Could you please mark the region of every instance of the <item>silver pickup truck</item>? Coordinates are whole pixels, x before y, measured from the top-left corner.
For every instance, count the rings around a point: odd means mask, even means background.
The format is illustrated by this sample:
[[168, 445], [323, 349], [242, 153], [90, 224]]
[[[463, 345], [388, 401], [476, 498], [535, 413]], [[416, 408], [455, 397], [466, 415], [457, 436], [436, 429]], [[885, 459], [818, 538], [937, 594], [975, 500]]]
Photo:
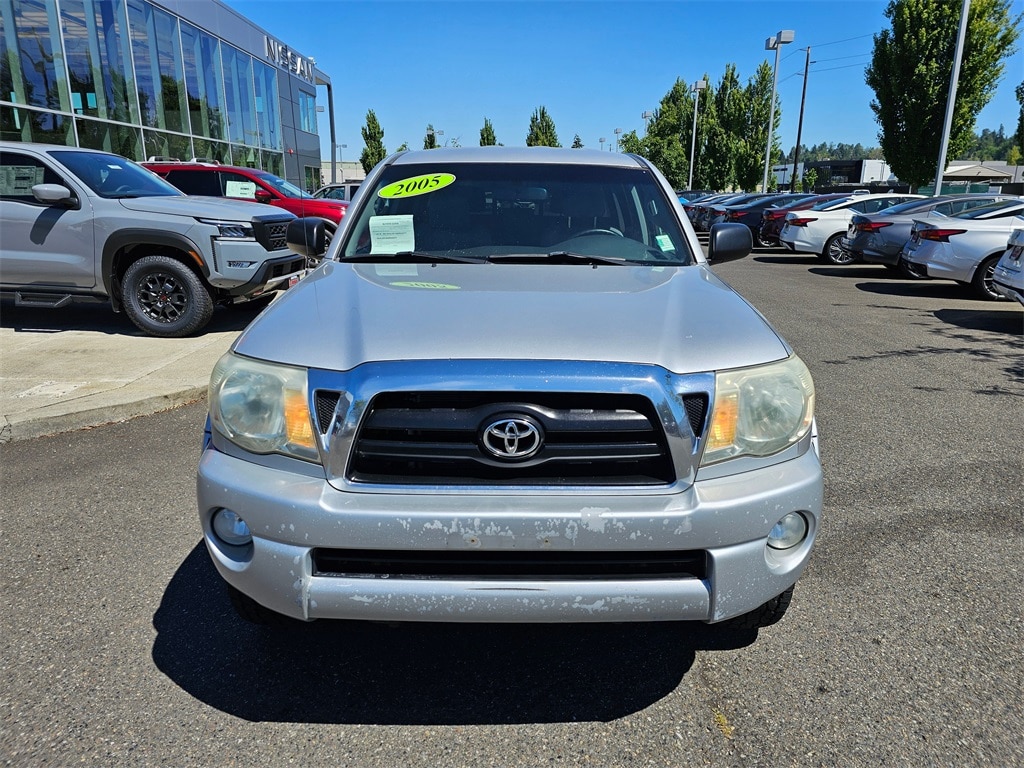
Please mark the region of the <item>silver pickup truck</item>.
[[[746, 256], [751, 248], [750, 229], [738, 223], [713, 226], [706, 257], [667, 180], [638, 156], [583, 150], [489, 147], [402, 153], [383, 161], [366, 179], [341, 236], [331, 241], [324, 263], [253, 322], [216, 366], [209, 389], [210, 424], [198, 469], [198, 507], [205, 543], [239, 613], [257, 622], [334, 618], [394, 621], [561, 622], [691, 620], [765, 626], [781, 618], [813, 548], [821, 517], [822, 479], [814, 420], [814, 388], [808, 369], [758, 312], [713, 274], [710, 263]], [[326, 240], [321, 219], [298, 219], [289, 226], [289, 243], [305, 256], [319, 256]]]
[[193, 334], [208, 324], [216, 304], [244, 303], [295, 283], [304, 274], [306, 261], [285, 246], [286, 225], [296, 217], [287, 212], [248, 203], [211, 198], [188, 197], [152, 173], [120, 156], [88, 149], [16, 142], [0, 142], [0, 294], [26, 306], [57, 307], [81, 300], [109, 301], [115, 311], [123, 311], [140, 330], [153, 336], [176, 337]]

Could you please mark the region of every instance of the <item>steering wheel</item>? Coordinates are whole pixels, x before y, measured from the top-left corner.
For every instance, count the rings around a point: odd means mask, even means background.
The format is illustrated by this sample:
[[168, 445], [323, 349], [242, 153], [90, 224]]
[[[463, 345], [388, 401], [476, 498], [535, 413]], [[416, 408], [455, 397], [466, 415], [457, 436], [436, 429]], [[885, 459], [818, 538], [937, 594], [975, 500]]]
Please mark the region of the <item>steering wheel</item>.
[[575, 233], [570, 237], [580, 237], [588, 235], [599, 234], [610, 235], [620, 237], [624, 237], [624, 234], [619, 230], [612, 228], [593, 228]]
[[127, 184], [122, 184], [114, 189], [111, 194], [125, 194], [131, 191], [134, 188]]

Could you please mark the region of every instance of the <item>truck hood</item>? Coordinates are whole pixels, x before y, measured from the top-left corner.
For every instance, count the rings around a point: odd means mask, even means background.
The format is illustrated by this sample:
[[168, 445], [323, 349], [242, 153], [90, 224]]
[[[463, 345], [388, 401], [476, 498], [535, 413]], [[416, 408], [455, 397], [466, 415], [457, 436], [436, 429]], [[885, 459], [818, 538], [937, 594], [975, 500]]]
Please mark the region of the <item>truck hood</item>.
[[152, 197], [124, 198], [117, 201], [126, 209], [141, 213], [151, 213], [237, 221], [249, 221], [259, 218], [281, 219], [292, 217], [288, 213], [279, 209], [270, 209], [265, 205], [215, 197], [193, 196], [150, 196]]
[[787, 357], [790, 351], [762, 316], [703, 265], [683, 267], [625, 267], [621, 266], [365, 264], [326, 263], [288, 291], [238, 337], [233, 349], [246, 356], [298, 366], [345, 371], [367, 362], [442, 359], [503, 359], [600, 361], [658, 365], [679, 374], [753, 365]]

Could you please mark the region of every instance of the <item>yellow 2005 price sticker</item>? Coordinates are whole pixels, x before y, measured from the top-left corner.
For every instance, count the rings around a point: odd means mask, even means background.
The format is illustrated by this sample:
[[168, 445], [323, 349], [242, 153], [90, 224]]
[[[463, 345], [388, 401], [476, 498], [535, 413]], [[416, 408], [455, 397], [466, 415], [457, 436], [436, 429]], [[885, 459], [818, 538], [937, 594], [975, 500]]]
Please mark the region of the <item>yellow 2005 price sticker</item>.
[[456, 178], [453, 174], [445, 173], [435, 173], [410, 178], [394, 182], [379, 190], [378, 196], [382, 198], [403, 198], [425, 194], [439, 190], [453, 183]]

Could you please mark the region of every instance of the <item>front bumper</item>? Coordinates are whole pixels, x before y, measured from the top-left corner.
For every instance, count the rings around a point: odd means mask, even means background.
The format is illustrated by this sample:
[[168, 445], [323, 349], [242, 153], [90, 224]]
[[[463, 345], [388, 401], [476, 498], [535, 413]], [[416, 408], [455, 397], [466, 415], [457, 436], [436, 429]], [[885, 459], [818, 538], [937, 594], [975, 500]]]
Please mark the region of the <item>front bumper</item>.
[[[336, 490], [325, 479], [247, 462], [207, 446], [200, 461], [197, 490], [204, 540], [218, 571], [227, 582], [271, 610], [300, 619], [330, 618], [405, 621], [485, 622], [590, 622], [683, 620], [720, 621], [751, 611], [789, 588], [804, 570], [814, 543], [822, 508], [822, 472], [816, 450], [809, 448], [795, 460], [730, 476], [697, 482], [684, 491], [657, 495], [516, 493], [497, 495], [481, 493], [355, 493]], [[645, 552], [696, 551], [703, 557], [701, 578], [590, 577], [585, 579], [530, 576], [491, 578], [457, 574], [438, 577], [314, 574], [314, 548], [425, 553], [468, 552], [610, 552], [642, 556]], [[211, 516], [217, 508], [229, 508], [244, 517], [253, 535], [253, 543], [242, 548], [225, 545], [211, 532]], [[768, 549], [765, 540], [773, 525], [790, 510], [803, 513], [810, 529], [803, 542], [784, 552]]]

